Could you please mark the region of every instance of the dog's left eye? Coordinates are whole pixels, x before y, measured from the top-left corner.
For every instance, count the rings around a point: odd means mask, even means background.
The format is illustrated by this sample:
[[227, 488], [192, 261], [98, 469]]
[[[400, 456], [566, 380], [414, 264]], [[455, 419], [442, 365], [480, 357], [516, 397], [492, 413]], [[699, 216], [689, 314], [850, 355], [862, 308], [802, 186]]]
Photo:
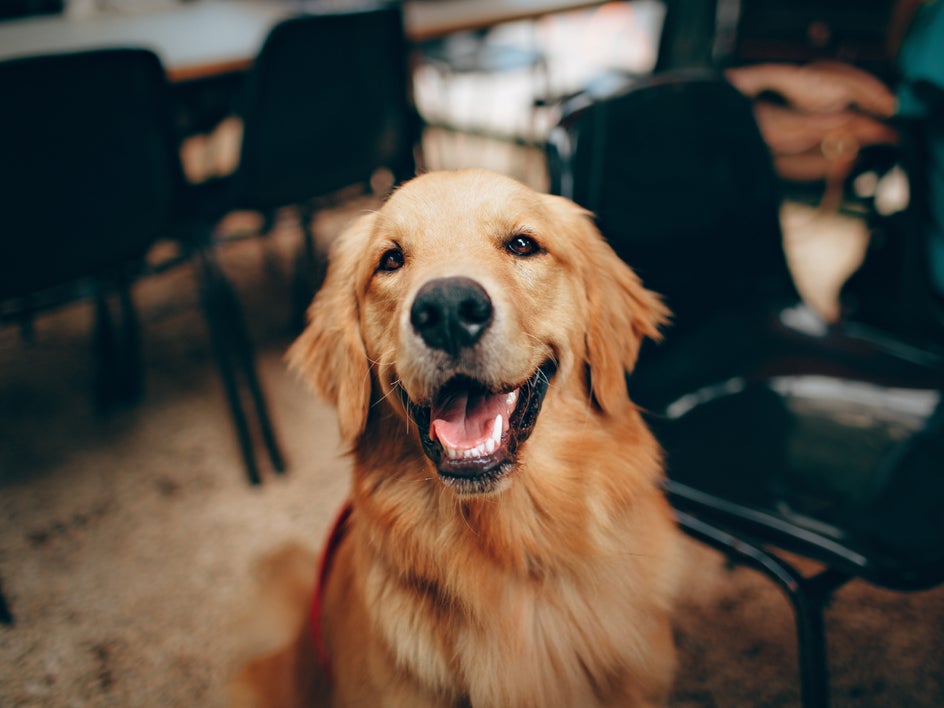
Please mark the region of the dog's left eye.
[[404, 257], [402, 251], [398, 248], [391, 248], [382, 255], [378, 266], [378, 270], [383, 271], [396, 271], [404, 265]]
[[529, 256], [538, 252], [540, 248], [536, 241], [531, 237], [519, 234], [513, 237], [507, 242], [506, 247], [513, 254], [519, 256]]

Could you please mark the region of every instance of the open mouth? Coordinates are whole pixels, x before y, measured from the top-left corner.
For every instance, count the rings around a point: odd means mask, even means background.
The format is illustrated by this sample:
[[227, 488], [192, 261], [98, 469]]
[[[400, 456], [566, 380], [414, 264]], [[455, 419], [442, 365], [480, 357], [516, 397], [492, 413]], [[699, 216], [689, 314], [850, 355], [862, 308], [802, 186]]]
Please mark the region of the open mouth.
[[556, 369], [550, 361], [541, 366], [524, 384], [505, 390], [494, 391], [463, 375], [452, 379], [435, 395], [430, 406], [417, 406], [404, 395], [405, 403], [419, 431], [425, 454], [433, 461], [443, 481], [462, 493], [484, 493], [495, 489], [498, 481], [514, 467], [518, 446], [531, 435], [551, 379]]

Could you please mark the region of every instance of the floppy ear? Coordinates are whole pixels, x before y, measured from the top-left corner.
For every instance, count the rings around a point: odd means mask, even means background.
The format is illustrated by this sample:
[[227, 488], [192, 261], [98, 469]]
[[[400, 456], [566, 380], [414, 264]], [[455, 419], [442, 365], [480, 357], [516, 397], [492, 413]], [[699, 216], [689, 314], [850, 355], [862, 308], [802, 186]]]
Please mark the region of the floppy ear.
[[613, 413], [625, 404], [628, 394], [625, 376], [634, 366], [644, 337], [660, 340], [659, 327], [668, 321], [670, 313], [659, 296], [643, 287], [640, 279], [607, 243], [594, 224], [590, 213], [566, 199], [556, 198], [558, 210], [563, 206], [568, 214], [567, 221], [579, 236], [579, 263], [587, 299], [586, 355], [592, 396], [604, 412]]
[[290, 368], [302, 375], [319, 397], [334, 405], [337, 410], [341, 437], [346, 444], [353, 444], [366, 427], [371, 391], [369, 362], [360, 330], [355, 278], [358, 268], [358, 259], [373, 227], [375, 213], [361, 217], [335, 240], [330, 250], [328, 271], [324, 282], [308, 311], [308, 326], [288, 350], [287, 358]]
[[643, 338], [661, 339], [659, 327], [667, 322], [670, 312], [656, 294], [644, 288], [639, 278], [602, 239], [596, 240], [597, 262], [587, 283], [587, 292], [590, 314], [586, 338], [591, 388], [594, 397], [604, 412], [613, 412], [624, 403], [627, 396], [626, 375], [635, 365]]

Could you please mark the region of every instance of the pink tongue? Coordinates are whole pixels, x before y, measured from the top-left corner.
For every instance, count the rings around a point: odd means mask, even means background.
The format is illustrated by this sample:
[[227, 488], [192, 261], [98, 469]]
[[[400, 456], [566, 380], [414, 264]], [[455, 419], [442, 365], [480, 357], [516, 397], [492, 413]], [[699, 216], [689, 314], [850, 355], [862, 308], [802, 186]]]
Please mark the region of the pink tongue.
[[435, 403], [431, 410], [431, 418], [430, 437], [452, 448], [459, 449], [468, 449], [476, 446], [491, 437], [495, 419], [500, 413], [507, 420], [509, 410], [506, 402], [507, 394], [490, 395], [479, 392], [472, 393], [464, 392], [452, 396], [447, 400]]

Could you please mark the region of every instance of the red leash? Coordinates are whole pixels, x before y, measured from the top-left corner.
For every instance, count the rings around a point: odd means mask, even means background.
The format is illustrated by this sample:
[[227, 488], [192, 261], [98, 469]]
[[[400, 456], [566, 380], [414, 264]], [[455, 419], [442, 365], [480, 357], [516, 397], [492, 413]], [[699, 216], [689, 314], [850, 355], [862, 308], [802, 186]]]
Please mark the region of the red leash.
[[333, 683], [333, 674], [330, 660], [324, 643], [322, 622], [324, 589], [337, 551], [347, 531], [348, 521], [353, 509], [351, 503], [347, 502], [342, 508], [333, 526], [321, 557], [317, 580], [310, 607], [310, 636], [316, 651], [319, 663], [329, 682]]

